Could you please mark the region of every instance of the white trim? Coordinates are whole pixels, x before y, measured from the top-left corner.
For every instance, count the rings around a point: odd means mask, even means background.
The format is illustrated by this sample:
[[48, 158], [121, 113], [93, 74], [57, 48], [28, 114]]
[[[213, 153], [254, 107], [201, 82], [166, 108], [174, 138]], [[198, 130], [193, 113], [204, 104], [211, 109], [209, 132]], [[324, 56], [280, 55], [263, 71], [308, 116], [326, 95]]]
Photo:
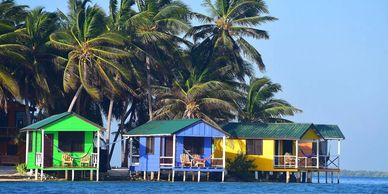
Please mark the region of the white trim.
[[299, 148], [299, 142], [297, 139], [295, 142], [296, 148], [295, 146], [296, 150], [296, 156], [295, 167], [298, 168], [298, 164], [299, 162], [298, 158]]
[[97, 162], [96, 177], [96, 181], [99, 181], [99, 173], [100, 157], [100, 140], [101, 142], [100, 137], [100, 131], [97, 131]]
[[317, 142], [317, 155], [316, 168], [319, 168], [319, 148], [320, 140], [319, 139], [315, 142]]
[[176, 136], [174, 133], [173, 138], [173, 156], [172, 160], [173, 166], [172, 164], [173, 168], [174, 168], [176, 164]]
[[29, 137], [30, 139], [29, 135], [29, 131], [26, 131], [26, 151], [25, 160], [25, 164], [29, 165], [28, 164], [28, 159], [29, 151], [28, 153], [29, 149]]
[[340, 149], [341, 145], [341, 140], [338, 140], [337, 145], [337, 154], [340, 155], [341, 153]]
[[44, 164], [44, 129], [41, 130], [41, 137], [42, 135], [41, 139], [42, 137], [41, 142], [41, 153], [42, 162], [41, 166], [43, 170]]
[[129, 141], [130, 141], [130, 145], [128, 146], [130, 146], [129, 151], [130, 152], [129, 155], [130, 158], [128, 159], [130, 160], [129, 163], [129, 167], [133, 166], [132, 165], [133, 155], [132, 157], [133, 153], [133, 138], [131, 137]]

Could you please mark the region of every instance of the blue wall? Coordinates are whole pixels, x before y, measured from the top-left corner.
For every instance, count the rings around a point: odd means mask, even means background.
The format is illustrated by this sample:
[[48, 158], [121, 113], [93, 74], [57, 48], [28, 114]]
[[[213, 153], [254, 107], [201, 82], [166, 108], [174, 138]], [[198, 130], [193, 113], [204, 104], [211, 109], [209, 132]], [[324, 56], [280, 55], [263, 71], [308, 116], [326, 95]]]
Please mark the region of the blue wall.
[[154, 154], [150, 155], [147, 155], [146, 152], [146, 137], [140, 137], [140, 163], [139, 170], [142, 171], [159, 171], [160, 161], [160, 137], [153, 137], [155, 138], [154, 143]]
[[200, 122], [195, 125], [189, 127], [180, 131], [176, 134], [176, 136], [180, 136], [199, 137], [214, 137], [223, 138], [221, 137], [225, 135], [222, 132], [215, 128], [203, 122]]

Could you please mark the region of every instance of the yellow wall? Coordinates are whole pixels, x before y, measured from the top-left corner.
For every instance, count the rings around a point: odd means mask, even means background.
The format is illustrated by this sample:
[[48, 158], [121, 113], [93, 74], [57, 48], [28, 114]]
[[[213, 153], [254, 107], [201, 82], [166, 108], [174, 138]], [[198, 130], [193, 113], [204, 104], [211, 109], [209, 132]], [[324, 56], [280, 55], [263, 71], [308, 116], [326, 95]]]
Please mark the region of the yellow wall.
[[302, 138], [304, 140], [313, 140], [320, 139], [320, 138], [316, 132], [315, 130], [311, 129], [309, 129], [304, 135]]
[[[284, 169], [274, 169], [273, 166], [273, 160], [275, 153], [275, 141], [273, 140], [263, 140], [263, 155], [248, 155], [248, 159], [253, 160], [254, 160], [254, 164], [256, 165], [256, 168], [251, 170], [258, 171], [284, 171]], [[233, 160], [238, 154], [245, 154], [246, 152], [246, 140], [244, 139], [227, 139], [226, 142], [226, 158], [229, 159]], [[221, 158], [222, 156], [222, 140], [215, 140], [215, 151], [214, 153], [216, 158]], [[288, 171], [290, 171], [289, 168]]]

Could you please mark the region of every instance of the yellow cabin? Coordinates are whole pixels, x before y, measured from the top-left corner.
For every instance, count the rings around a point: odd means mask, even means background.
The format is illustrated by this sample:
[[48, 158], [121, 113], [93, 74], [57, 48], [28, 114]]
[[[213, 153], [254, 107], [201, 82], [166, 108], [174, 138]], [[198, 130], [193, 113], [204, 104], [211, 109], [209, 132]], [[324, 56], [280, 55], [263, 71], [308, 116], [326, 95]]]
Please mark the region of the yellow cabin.
[[[344, 136], [337, 125], [320, 125], [300, 123], [270, 123], [266, 124], [260, 123], [229, 123], [222, 127], [226, 132], [230, 134], [230, 138], [226, 142], [226, 157], [232, 160], [239, 154], [246, 154], [250, 160], [254, 160], [256, 168], [251, 171], [262, 172], [313, 172], [324, 171], [339, 172], [340, 140], [344, 139]], [[337, 154], [330, 153], [329, 146], [329, 140], [337, 140]], [[222, 146], [221, 141], [216, 141], [215, 157], [222, 155]]]

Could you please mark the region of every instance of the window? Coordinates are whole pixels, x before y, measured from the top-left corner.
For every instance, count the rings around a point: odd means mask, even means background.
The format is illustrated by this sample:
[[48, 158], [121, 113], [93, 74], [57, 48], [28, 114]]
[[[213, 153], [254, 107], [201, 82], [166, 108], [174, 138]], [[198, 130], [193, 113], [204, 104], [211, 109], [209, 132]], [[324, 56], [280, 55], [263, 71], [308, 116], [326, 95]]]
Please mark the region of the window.
[[59, 139], [59, 149], [64, 152], [84, 152], [84, 132], [60, 132], [58, 133]]
[[154, 142], [155, 144], [154, 139], [154, 137], [147, 137], [146, 140], [146, 153], [147, 155], [151, 155], [154, 154]]
[[204, 144], [204, 138], [200, 137], [185, 137], [184, 140], [184, 149], [190, 152], [190, 154], [197, 154], [201, 155], [204, 154], [204, 148], [203, 150]]
[[21, 128], [24, 127], [25, 113], [23, 112], [16, 112], [15, 119], [15, 125], [17, 128]]
[[263, 140], [253, 139], [247, 139], [246, 142], [246, 154], [249, 155], [262, 155], [263, 150], [262, 141]]

